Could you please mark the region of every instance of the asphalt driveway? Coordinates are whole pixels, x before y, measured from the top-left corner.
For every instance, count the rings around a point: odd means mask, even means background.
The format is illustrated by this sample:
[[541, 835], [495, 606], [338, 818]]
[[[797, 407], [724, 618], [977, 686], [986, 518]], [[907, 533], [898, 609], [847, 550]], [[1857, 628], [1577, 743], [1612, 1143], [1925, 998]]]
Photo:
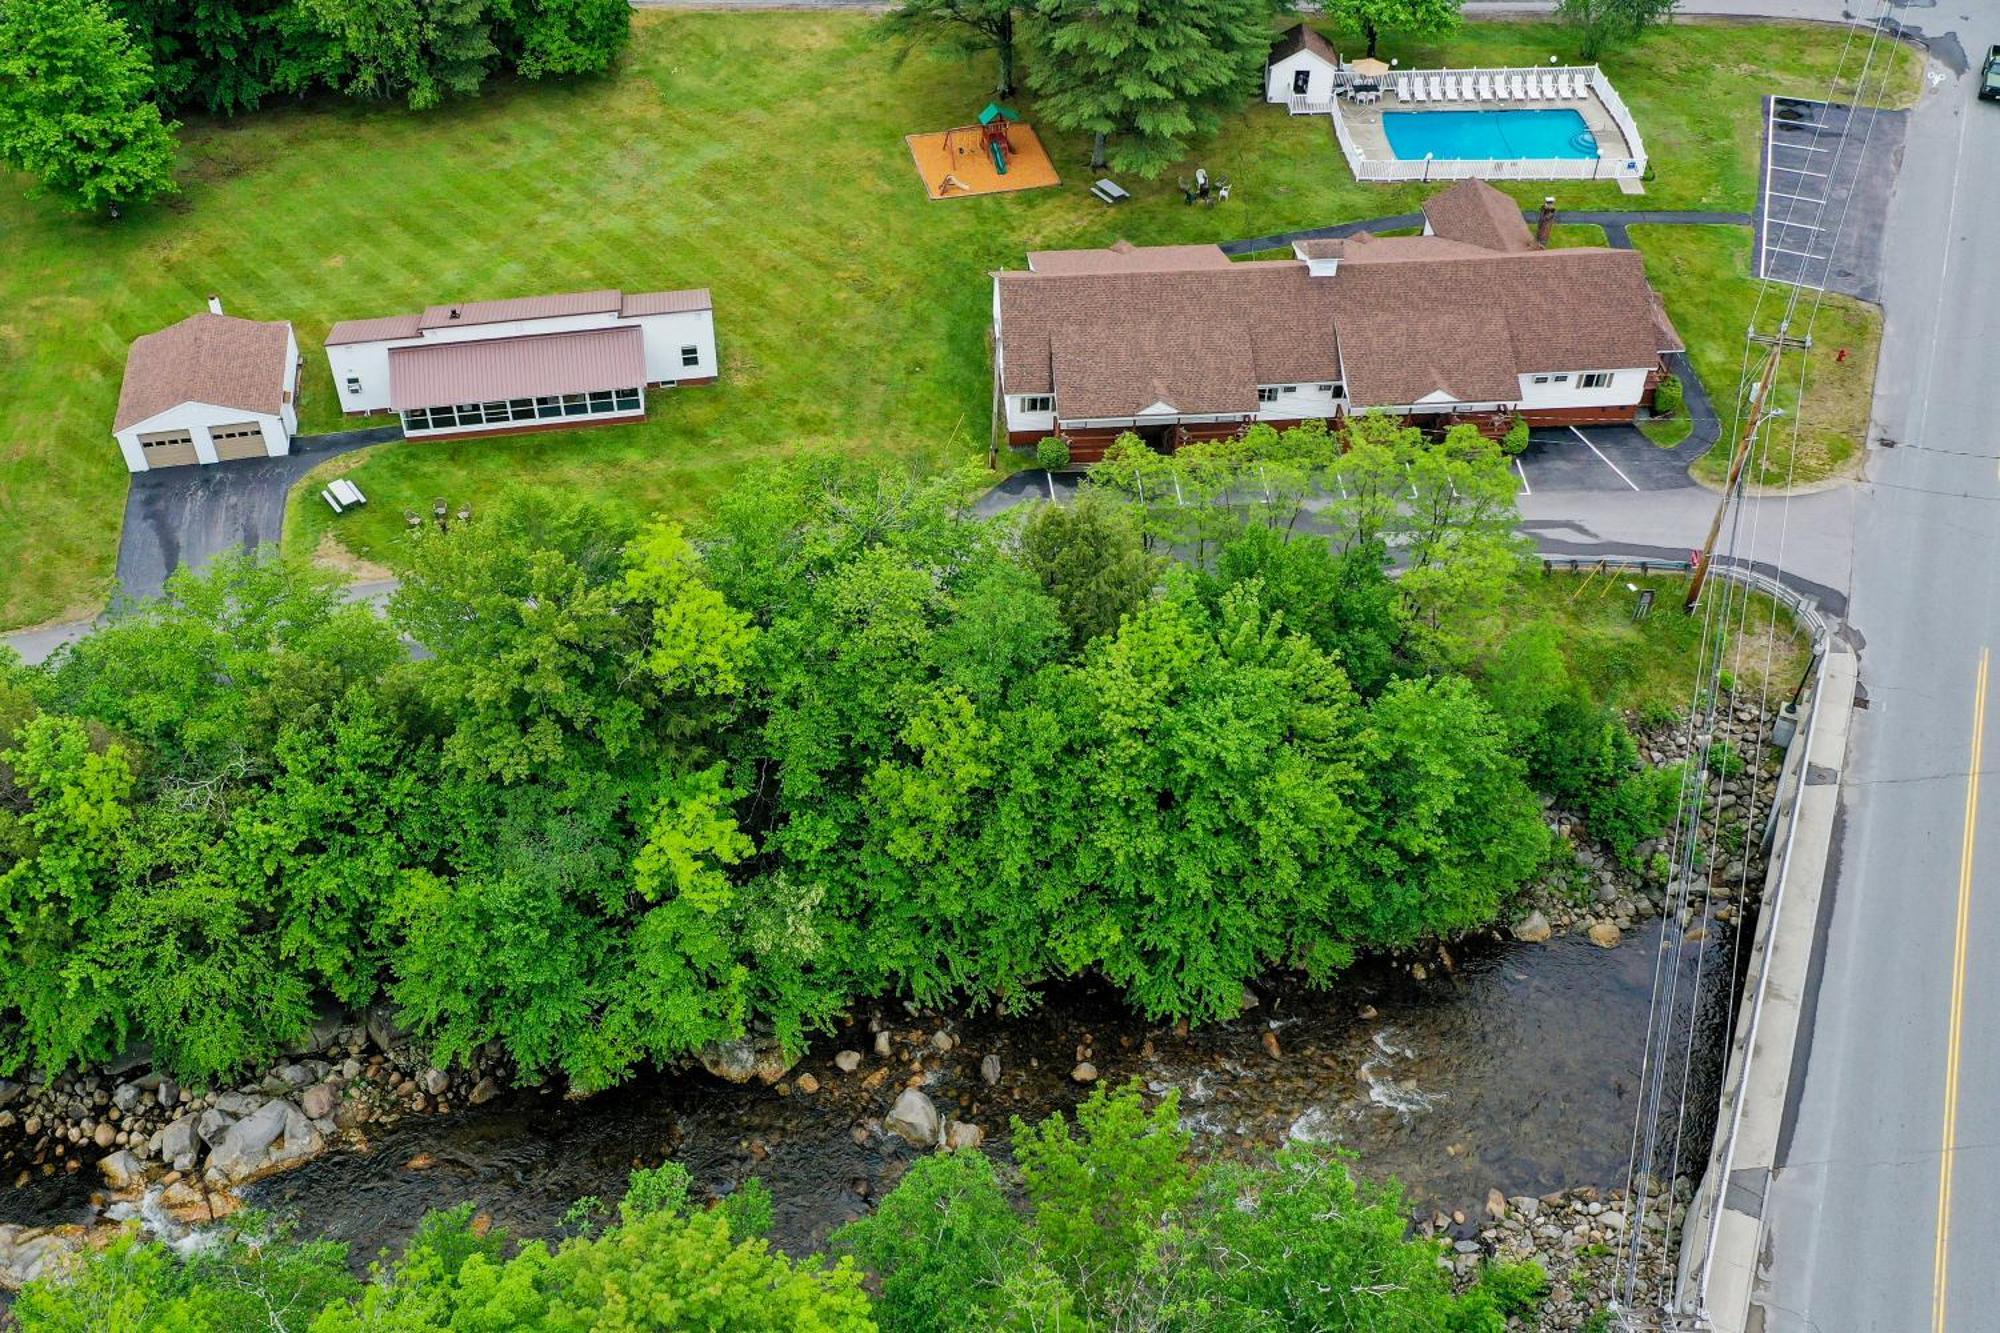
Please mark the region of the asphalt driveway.
[[199, 568], [218, 553], [278, 542], [281, 536], [287, 495], [299, 479], [328, 458], [362, 447], [401, 438], [398, 427], [379, 428], [295, 438], [289, 456], [198, 466], [166, 468], [132, 475], [116, 567], [121, 594], [135, 599], [159, 595], [170, 572], [182, 565]]

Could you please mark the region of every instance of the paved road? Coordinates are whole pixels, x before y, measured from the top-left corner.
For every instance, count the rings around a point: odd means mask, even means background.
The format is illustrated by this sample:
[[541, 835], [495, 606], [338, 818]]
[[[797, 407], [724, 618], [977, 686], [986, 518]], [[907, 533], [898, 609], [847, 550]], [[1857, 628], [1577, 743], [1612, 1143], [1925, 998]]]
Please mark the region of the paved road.
[[[1855, 508], [1850, 619], [1863, 639], [1862, 677], [1868, 700], [1851, 741], [1837, 854], [1809, 1034], [1766, 1213], [1768, 1270], [1759, 1299], [1769, 1333], [2000, 1329], [2000, 1039], [2000, 783], [1971, 804], [1975, 754], [1990, 771], [2000, 716], [1975, 727], [1985, 653], [2000, 644], [2000, 457], [1989, 388], [2000, 365], [2000, 230], [2000, 108], [1975, 103], [1969, 75], [1932, 87], [1912, 116], [1890, 215], [1883, 288], [1887, 303], [1875, 432], [1896, 447], [1873, 450]], [[1912, 14], [1940, 31], [1955, 26], [1966, 50], [2000, 39], [2000, 0], [1969, 0], [1967, 5]]]

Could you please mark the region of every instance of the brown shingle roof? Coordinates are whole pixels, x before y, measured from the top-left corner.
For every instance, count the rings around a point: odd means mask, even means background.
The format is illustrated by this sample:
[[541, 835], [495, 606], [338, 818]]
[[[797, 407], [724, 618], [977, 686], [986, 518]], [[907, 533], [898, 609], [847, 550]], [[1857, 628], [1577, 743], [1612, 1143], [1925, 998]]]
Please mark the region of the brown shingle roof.
[[334, 324], [323, 341], [326, 346], [417, 337], [420, 331], [421, 316], [416, 314], [340, 321]]
[[390, 349], [391, 407], [399, 411], [472, 402], [641, 387], [646, 381], [642, 329], [629, 327], [523, 336], [498, 339], [441, 341]]
[[621, 317], [635, 317], [647, 315], [694, 312], [713, 309], [710, 290], [696, 289], [630, 294], [623, 295], [620, 310]]
[[1339, 371], [1330, 292], [1297, 261], [1274, 261], [1177, 270], [1010, 272], [998, 274], [1004, 393], [1055, 393], [1063, 419], [1128, 417], [1161, 400], [1189, 415], [1253, 411], [1258, 383], [1336, 379]]
[[1211, 244], [1167, 245], [1140, 247], [1121, 239], [1109, 247], [1098, 249], [1031, 251], [1027, 257], [1030, 270], [1039, 274], [1086, 274], [1228, 268], [1232, 263], [1219, 246]]
[[617, 312], [624, 298], [618, 290], [604, 289], [597, 291], [429, 306], [420, 316], [420, 327], [426, 330], [445, 326], [458, 327], [502, 322]]
[[287, 354], [291, 326], [283, 321], [262, 322], [203, 312], [135, 340], [130, 348], [113, 429], [119, 431], [185, 402], [194, 401], [251, 412], [278, 414], [290, 371]]
[[1308, 51], [1338, 67], [1339, 58], [1336, 48], [1316, 30], [1302, 22], [1286, 30], [1274, 45], [1267, 63], [1267, 67], [1301, 51]]
[[1295, 256], [1301, 259], [1340, 259], [1345, 252], [1346, 242], [1339, 238], [1303, 239], [1292, 244]]
[[1085, 261], [1059, 262], [1055, 271], [998, 273], [1004, 393], [1054, 393], [1063, 420], [1128, 417], [1161, 400], [1190, 415], [1252, 411], [1256, 385], [1338, 379], [1343, 365], [1349, 398], [1360, 407], [1410, 405], [1439, 390], [1462, 402], [1516, 401], [1519, 374], [1651, 366], [1661, 351], [1681, 349], [1634, 252], [1604, 249], [1499, 251], [1439, 237], [1372, 238], [1350, 237], [1337, 275], [1314, 279], [1301, 261], [1267, 261], [1197, 269], [1095, 268]]
[[1435, 235], [1492, 251], [1513, 252], [1534, 249], [1534, 241], [1519, 205], [1511, 198], [1479, 178], [1466, 178], [1426, 200], [1421, 208]]

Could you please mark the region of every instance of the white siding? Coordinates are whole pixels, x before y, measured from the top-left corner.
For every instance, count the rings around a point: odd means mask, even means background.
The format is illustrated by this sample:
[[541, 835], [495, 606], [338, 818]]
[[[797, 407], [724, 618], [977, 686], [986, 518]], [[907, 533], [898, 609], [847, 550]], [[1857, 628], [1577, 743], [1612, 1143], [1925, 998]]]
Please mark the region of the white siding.
[[1304, 96], [1311, 98], [1331, 98], [1333, 94], [1334, 67], [1319, 55], [1309, 51], [1298, 51], [1267, 67], [1267, 101], [1285, 105], [1294, 94], [1294, 79], [1296, 72], [1302, 69], [1309, 71], [1308, 86]]
[[[1611, 370], [1611, 383], [1604, 388], [1583, 389], [1578, 387], [1578, 378], [1584, 371], [1548, 371], [1549, 382], [1536, 385], [1534, 375], [1521, 375], [1519, 407], [1524, 410], [1538, 410], [1635, 405], [1643, 398], [1648, 368]], [[1561, 383], [1555, 380], [1556, 375], [1567, 376]]]
[[1329, 389], [1323, 390], [1319, 383], [1307, 382], [1289, 386], [1260, 386], [1260, 388], [1288, 387], [1293, 391], [1282, 394], [1273, 402], [1259, 402], [1257, 418], [1267, 420], [1285, 420], [1316, 417], [1332, 417], [1346, 402]]
[[211, 431], [215, 427], [253, 421], [258, 424], [263, 433], [267, 453], [274, 456], [288, 453], [294, 416], [248, 412], [242, 409], [189, 401], [113, 433], [130, 472], [149, 471], [138, 436], [185, 430], [191, 434], [198, 459], [203, 464], [217, 462]]
[[1056, 414], [1053, 410], [1045, 411], [1027, 411], [1023, 405], [1030, 397], [1043, 397], [1052, 399], [1052, 395], [1007, 395], [1005, 399], [1007, 428], [1008, 432], [1033, 431], [1054, 432], [1056, 425]]

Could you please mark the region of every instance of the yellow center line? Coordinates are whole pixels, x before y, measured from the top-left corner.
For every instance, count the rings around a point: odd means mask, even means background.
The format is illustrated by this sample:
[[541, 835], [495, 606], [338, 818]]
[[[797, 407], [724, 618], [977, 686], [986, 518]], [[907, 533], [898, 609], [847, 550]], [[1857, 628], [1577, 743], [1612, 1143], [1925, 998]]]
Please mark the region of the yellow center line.
[[1963, 832], [1948, 1035], [1934, 1271], [1933, 1333], [1945, 1333], [1947, 1326], [1950, 1227], [1964, 993], [1968, 946], [1968, 929], [1973, 875], [1977, 812], [1990, 665], [1990, 648], [1981, 651], [1976, 681], [1971, 737], [1971, 752]]

